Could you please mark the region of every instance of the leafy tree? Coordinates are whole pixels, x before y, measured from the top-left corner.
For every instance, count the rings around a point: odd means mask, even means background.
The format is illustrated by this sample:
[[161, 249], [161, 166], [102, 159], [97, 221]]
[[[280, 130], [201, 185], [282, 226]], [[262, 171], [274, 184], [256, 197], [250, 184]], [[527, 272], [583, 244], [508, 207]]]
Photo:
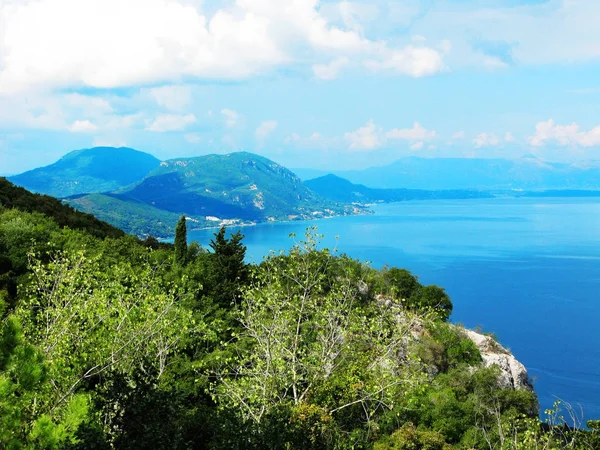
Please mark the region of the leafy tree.
[[[32, 281], [16, 313], [23, 324], [25, 334], [51, 363], [49, 373], [53, 380], [52, 400], [56, 406], [68, 402], [79, 389], [90, 383], [95, 384], [104, 379], [106, 374], [117, 373], [127, 377], [136, 367], [160, 377], [166, 370], [169, 359], [191, 326], [190, 313], [178, 305], [175, 289], [166, 290], [156, 278], [154, 269], [149, 265], [135, 268], [126, 263], [105, 266], [100, 257], [86, 256], [82, 251], [61, 253], [46, 264], [31, 255]], [[110, 405], [104, 412], [103, 423], [110, 423], [120, 412], [119, 405]]]
[[52, 402], [48, 394], [50, 383], [47, 365], [41, 351], [26, 342], [20, 325], [17, 319], [11, 316], [0, 327], [0, 447], [8, 449], [58, 449], [66, 442], [74, 442], [77, 429], [87, 416], [88, 405], [87, 396], [83, 395], [72, 396], [66, 404], [58, 405]]
[[[260, 266], [251, 285], [244, 291], [239, 317], [242, 327], [237, 344], [247, 350], [223, 366], [213, 393], [223, 405], [237, 410], [244, 419], [257, 425], [264, 424], [272, 412], [290, 411], [291, 417], [303, 410], [302, 417], [312, 416], [311, 421], [304, 422], [303, 433], [319, 442], [318, 436], [310, 433], [319, 432], [331, 421], [358, 440], [356, 429], [373, 422], [377, 412], [388, 408], [404, 386], [424, 382], [424, 375], [417, 364], [399, 364], [396, 357], [410, 333], [411, 322], [399, 323], [393, 310], [378, 304], [369, 309], [361, 308], [356, 278], [341, 274], [337, 266], [337, 277], [329, 277], [329, 269], [335, 265], [335, 258], [326, 250], [316, 250], [316, 239], [309, 232], [306, 242], [297, 243], [288, 255], [271, 256]], [[315, 416], [319, 417], [318, 423], [312, 422]], [[364, 431], [369, 434], [368, 425]]]
[[408, 270], [393, 267], [383, 272], [384, 279], [391, 289], [393, 294], [398, 296], [399, 299], [409, 299], [416, 294], [421, 286], [417, 277], [411, 274]]
[[175, 231], [175, 238], [174, 242], [175, 248], [175, 254], [174, 256], [176, 264], [182, 267], [186, 265], [187, 253], [187, 238], [186, 217], [182, 216], [177, 225]]

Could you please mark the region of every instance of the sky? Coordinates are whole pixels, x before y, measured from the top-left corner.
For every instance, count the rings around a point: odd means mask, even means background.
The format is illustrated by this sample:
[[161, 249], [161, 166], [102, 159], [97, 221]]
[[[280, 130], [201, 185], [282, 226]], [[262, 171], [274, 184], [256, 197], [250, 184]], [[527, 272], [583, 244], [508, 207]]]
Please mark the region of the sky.
[[600, 160], [600, 0], [367, 0], [361, 1], [261, 0], [0, 0], [0, 174], [13, 174], [52, 163], [71, 150], [99, 146], [128, 146], [165, 159], [244, 150], [260, 154], [292, 168], [350, 169], [387, 164], [401, 157], [517, 158], [529, 153], [548, 161]]

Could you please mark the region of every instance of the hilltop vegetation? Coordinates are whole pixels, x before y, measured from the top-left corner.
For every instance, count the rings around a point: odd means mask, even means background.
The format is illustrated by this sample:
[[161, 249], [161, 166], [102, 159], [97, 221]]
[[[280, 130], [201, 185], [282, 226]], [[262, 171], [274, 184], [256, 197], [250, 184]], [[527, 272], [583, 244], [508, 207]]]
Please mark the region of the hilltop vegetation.
[[[447, 323], [453, 304], [440, 286], [423, 286], [413, 274], [397, 267], [377, 271], [358, 261], [317, 247], [318, 235], [311, 229], [304, 238], [294, 238], [290, 251], [272, 254], [259, 265], [246, 265], [243, 235], [220, 229], [207, 250], [185, 240], [185, 219], [180, 222], [175, 247], [129, 236], [93, 235], [95, 224], [71, 230], [29, 205], [27, 212], [5, 202], [0, 208], [0, 447], [40, 449], [373, 449], [471, 449], [598, 448], [600, 437], [597, 430], [572, 432], [560, 427], [541, 428], [537, 415], [537, 401], [533, 392], [500, 387], [497, 366], [484, 367], [478, 348], [460, 329]], [[26, 203], [37, 201], [46, 197], [32, 196]]]

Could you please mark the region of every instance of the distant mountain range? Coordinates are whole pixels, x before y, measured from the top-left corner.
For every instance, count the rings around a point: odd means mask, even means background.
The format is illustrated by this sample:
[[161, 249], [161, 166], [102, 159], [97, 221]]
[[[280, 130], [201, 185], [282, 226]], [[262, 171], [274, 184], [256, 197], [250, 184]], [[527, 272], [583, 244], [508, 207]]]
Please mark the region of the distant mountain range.
[[303, 182], [295, 173], [266, 158], [247, 152], [173, 159], [162, 162], [151, 155], [129, 148], [99, 147], [71, 152], [54, 164], [10, 177], [10, 181], [31, 191], [57, 197], [76, 208], [131, 233], [139, 235], [171, 236], [178, 218], [185, 215], [190, 219], [191, 228], [288, 220], [303, 220], [349, 214], [366, 213], [369, 203], [410, 200], [478, 198], [509, 192], [515, 195], [589, 196], [600, 194], [600, 164], [593, 163], [574, 165], [543, 162], [531, 155], [514, 161], [498, 159], [444, 159], [404, 158], [390, 165], [334, 174], [324, 174], [314, 170], [297, 170], [303, 176], [325, 175]]
[[389, 202], [394, 202], [412, 200], [455, 199], [480, 198], [494, 197], [486, 191], [470, 190], [429, 190], [407, 189], [374, 189], [358, 184], [354, 184], [347, 180], [332, 174], [329, 174], [321, 177], [305, 181], [305, 185], [314, 192], [322, 196], [339, 202], [360, 203]]
[[152, 156], [135, 150], [123, 148], [94, 148], [72, 152], [53, 165], [33, 170], [11, 178], [12, 182], [36, 192], [47, 194], [60, 198], [75, 208], [89, 213], [130, 233], [144, 235], [171, 236], [178, 219], [183, 215], [189, 217], [192, 227], [201, 227], [288, 220], [302, 220], [365, 212], [364, 208], [337, 202], [314, 193], [292, 172], [267, 158], [242, 151], [226, 155], [211, 155], [192, 158], [179, 158], [161, 162]]
[[[407, 157], [386, 166], [367, 168], [363, 170], [347, 171], [332, 171], [332, 173], [353, 183], [379, 189], [395, 189], [399, 188], [433, 190], [453, 189], [502, 190], [521, 189], [525, 190], [600, 189], [600, 162], [589, 162], [572, 164], [544, 162], [531, 154], [515, 160], [499, 159], [429, 158]], [[328, 174], [312, 169], [295, 169], [296, 173], [304, 180]]]
[[152, 170], [159, 166], [160, 160], [149, 154], [128, 148], [96, 147], [96, 148], [72, 151], [53, 164], [45, 167], [35, 169], [16, 176], [8, 177], [11, 182], [33, 192], [45, 194], [60, 198], [78, 194], [104, 192], [111, 191], [138, 181]]

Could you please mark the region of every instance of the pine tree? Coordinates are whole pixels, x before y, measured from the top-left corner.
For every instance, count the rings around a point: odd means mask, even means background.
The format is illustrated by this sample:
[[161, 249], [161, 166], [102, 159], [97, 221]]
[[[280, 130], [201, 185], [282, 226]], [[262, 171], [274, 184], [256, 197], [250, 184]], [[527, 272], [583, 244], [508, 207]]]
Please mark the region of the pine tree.
[[175, 263], [181, 266], [185, 266], [187, 257], [187, 238], [186, 217], [182, 216], [178, 223], [176, 227], [174, 244], [175, 246]]

